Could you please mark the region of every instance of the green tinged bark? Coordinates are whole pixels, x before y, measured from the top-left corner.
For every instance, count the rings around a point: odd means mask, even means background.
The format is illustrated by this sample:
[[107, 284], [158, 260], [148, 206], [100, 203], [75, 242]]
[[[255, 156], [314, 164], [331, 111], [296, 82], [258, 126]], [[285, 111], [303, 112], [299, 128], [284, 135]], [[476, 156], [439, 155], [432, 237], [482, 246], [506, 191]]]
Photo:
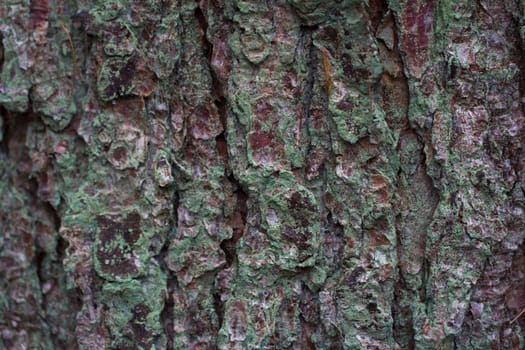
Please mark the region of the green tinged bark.
[[523, 96], [523, 6], [519, 1], [379, 0], [166, 1], [6, 0], [0, 6], [0, 342], [0, 347], [58, 349], [451, 349], [524, 348], [525, 317], [508, 322], [525, 307], [524, 189], [525, 179]]

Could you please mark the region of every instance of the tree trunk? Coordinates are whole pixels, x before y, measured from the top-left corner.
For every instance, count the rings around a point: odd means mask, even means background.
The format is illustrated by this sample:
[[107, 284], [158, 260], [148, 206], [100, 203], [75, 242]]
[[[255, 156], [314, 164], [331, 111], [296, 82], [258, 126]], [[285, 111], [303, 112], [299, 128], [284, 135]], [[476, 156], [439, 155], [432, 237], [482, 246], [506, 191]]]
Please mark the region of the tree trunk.
[[525, 134], [523, 126], [525, 2], [516, 0], [200, 0], [104, 0], [2, 0], [0, 7], [0, 206], [0, 349], [525, 349], [525, 316], [516, 317], [525, 307]]

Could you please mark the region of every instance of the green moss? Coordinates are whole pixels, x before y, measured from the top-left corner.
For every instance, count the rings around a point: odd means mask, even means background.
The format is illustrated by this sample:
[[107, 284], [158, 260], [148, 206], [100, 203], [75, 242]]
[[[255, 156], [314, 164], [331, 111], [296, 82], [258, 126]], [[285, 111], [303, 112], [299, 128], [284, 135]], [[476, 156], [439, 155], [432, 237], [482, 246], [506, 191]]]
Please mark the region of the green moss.
[[101, 293], [100, 300], [108, 310], [107, 316], [104, 321], [105, 325], [110, 330], [112, 339], [111, 348], [117, 348], [125, 344], [133, 344], [143, 349], [153, 349], [156, 345], [167, 344], [160, 321], [160, 315], [164, 306], [164, 300], [167, 292], [164, 286], [166, 277], [157, 265], [150, 264], [147, 278], [140, 280], [132, 280], [125, 282], [104, 283]]

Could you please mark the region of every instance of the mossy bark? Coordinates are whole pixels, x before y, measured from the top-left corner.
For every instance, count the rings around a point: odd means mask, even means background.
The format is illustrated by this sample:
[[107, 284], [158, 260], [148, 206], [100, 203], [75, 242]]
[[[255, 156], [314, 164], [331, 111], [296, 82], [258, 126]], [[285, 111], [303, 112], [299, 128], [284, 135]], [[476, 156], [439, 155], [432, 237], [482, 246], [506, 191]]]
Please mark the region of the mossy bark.
[[251, 0], [109, 0], [2, 0], [0, 12], [0, 349], [525, 349], [525, 316], [513, 320], [525, 307], [525, 138], [523, 107], [525, 83], [524, 39], [524, 2], [516, 0]]

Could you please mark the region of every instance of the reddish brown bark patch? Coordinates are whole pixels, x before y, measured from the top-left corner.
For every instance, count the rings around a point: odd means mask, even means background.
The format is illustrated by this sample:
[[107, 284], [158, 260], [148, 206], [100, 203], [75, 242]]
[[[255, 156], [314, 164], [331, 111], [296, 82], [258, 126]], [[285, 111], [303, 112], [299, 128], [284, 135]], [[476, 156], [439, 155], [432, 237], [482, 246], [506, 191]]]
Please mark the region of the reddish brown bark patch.
[[267, 146], [271, 143], [272, 139], [271, 135], [270, 134], [260, 133], [253, 133], [255, 134], [251, 134], [248, 138], [248, 142], [250, 146], [253, 150], [255, 150], [266, 147]]
[[139, 345], [145, 348], [151, 348], [151, 343], [152, 335], [150, 331], [146, 327], [148, 315], [151, 313], [151, 309], [147, 306], [143, 304], [139, 304], [134, 307], [132, 311], [133, 315], [132, 319], [128, 322], [128, 326], [126, 330], [129, 331], [129, 335], [132, 339], [134, 343]]
[[135, 61], [131, 59], [121, 65], [114, 64], [110, 64], [108, 68], [110, 69], [111, 73], [110, 79], [110, 83], [104, 91], [105, 95], [109, 97], [123, 95], [126, 91], [130, 89], [132, 85], [133, 75], [135, 71]]
[[141, 220], [138, 213], [134, 212], [129, 214], [123, 221], [117, 221], [110, 217], [102, 216], [97, 216], [97, 223], [100, 231], [98, 237], [98, 242], [96, 250], [96, 257], [100, 265], [101, 271], [109, 277], [118, 278], [125, 278], [138, 273], [138, 269], [135, 264], [134, 253], [134, 246], [139, 238], [141, 233], [140, 224]]
[[34, 30], [38, 28], [44, 27], [46, 22], [48, 22], [48, 18], [50, 10], [48, 0], [32, 0], [30, 4], [30, 30]]
[[410, 0], [404, 8], [400, 15], [400, 21], [402, 26], [400, 46], [406, 54], [407, 63], [411, 73], [418, 78], [421, 76], [424, 66], [428, 59], [427, 53], [429, 37], [432, 32], [433, 24], [434, 0], [420, 2], [416, 0]]

